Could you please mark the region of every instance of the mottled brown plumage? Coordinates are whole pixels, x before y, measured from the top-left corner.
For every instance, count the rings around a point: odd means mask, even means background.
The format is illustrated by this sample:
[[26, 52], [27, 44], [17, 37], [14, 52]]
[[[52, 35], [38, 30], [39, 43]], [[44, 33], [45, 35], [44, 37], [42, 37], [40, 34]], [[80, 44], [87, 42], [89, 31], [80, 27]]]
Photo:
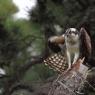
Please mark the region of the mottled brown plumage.
[[90, 57], [92, 52], [91, 39], [89, 35], [85, 29], [83, 28], [80, 29], [81, 37], [81, 57], [85, 57], [86, 60]]
[[65, 56], [60, 53], [62, 52], [53, 54], [46, 59], [44, 60], [44, 64], [49, 66], [49, 68], [51, 68], [55, 71], [57, 71], [61, 73], [65, 71], [68, 67], [67, 61]]

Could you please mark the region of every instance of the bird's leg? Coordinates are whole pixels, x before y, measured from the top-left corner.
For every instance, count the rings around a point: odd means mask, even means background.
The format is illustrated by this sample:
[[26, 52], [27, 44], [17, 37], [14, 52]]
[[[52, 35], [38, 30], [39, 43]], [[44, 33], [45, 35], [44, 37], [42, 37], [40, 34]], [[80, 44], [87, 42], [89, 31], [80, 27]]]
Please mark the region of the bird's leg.
[[68, 62], [67, 60], [68, 64], [68, 69], [66, 70], [70, 70], [71, 68], [71, 57], [69, 52], [67, 50], [67, 58]]
[[75, 53], [74, 60], [72, 64], [75, 64], [79, 57], [79, 53]]

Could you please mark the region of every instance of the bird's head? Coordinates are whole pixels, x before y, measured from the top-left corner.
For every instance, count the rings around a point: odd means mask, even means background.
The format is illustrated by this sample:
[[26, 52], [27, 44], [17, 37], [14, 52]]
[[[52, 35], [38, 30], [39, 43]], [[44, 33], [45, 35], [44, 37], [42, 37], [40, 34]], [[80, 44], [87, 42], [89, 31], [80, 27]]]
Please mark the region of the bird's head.
[[66, 30], [65, 35], [65, 40], [68, 42], [75, 42], [79, 40], [80, 36], [80, 35], [79, 31], [75, 28], [70, 28]]

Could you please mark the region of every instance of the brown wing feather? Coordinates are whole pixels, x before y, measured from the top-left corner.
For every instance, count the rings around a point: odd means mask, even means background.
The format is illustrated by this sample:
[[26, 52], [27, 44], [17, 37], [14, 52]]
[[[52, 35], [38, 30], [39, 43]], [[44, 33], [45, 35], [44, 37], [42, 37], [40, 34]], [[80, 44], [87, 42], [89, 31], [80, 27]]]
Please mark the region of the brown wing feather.
[[42, 62], [46, 65], [47, 65], [55, 71], [57, 71], [61, 73], [65, 71], [66, 69], [67, 71], [68, 66], [66, 56], [61, 54], [61, 52], [53, 54], [47, 58]]
[[89, 58], [91, 56], [92, 48], [91, 43], [91, 39], [87, 32], [84, 28], [82, 28], [80, 29], [81, 35], [81, 40], [82, 44], [81, 49], [82, 47], [82, 54], [83, 52], [82, 57]]

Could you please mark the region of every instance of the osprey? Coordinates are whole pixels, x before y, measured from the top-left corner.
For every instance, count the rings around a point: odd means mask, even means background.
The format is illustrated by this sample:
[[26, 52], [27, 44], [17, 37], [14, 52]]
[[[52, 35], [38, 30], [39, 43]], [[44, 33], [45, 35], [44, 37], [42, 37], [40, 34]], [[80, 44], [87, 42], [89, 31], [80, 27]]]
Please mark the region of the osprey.
[[67, 29], [64, 35], [63, 35], [65, 40], [65, 44], [66, 48], [65, 49], [67, 57], [68, 67], [68, 69], [70, 69], [72, 65], [73, 64], [78, 60], [80, 53], [80, 35], [79, 31], [75, 28], [70, 28], [68, 29]]
[[[72, 64], [76, 63], [76, 61], [80, 58], [86, 57], [85, 58], [85, 60], [86, 62], [91, 55], [91, 49], [92, 51], [91, 43], [91, 39], [89, 35], [86, 30], [82, 27], [79, 31], [75, 28], [68, 28], [64, 34], [60, 36], [53, 36], [49, 38], [48, 43], [49, 46], [51, 50], [57, 53], [57, 52], [62, 51], [64, 53], [63, 51], [65, 51], [67, 61], [68, 67], [68, 69], [70, 69], [72, 65]], [[58, 61], [57, 59], [56, 61]]]

